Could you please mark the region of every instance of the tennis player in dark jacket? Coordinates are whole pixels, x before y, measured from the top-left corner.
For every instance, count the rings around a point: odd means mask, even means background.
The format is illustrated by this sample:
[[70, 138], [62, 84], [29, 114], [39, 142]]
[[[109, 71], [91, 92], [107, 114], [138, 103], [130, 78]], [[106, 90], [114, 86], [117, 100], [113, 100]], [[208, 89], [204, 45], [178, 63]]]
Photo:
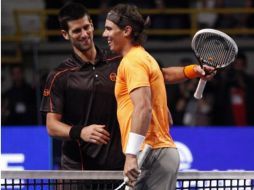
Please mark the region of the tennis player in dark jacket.
[[55, 69], [48, 76], [43, 94], [41, 106], [41, 112], [46, 113], [46, 124], [49, 135], [58, 138], [64, 139], [62, 147], [61, 164], [61, 169], [74, 170], [123, 170], [124, 156], [122, 152], [119, 128], [116, 116], [116, 103], [114, 95], [114, 88], [117, 69], [121, 57], [112, 55], [110, 52], [97, 48], [93, 41], [93, 35], [94, 29], [92, 21], [85, 7], [77, 3], [69, 3], [62, 8], [59, 13], [59, 20], [63, 37], [71, 42], [73, 52], [72, 56], [65, 60]]

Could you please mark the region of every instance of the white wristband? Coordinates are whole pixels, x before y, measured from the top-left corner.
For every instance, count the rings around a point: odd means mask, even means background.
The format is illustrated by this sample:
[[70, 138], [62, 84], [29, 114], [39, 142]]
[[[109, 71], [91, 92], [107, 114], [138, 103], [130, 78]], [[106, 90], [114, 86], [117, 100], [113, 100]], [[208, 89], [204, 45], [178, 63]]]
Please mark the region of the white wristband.
[[130, 154], [137, 155], [140, 150], [142, 144], [145, 138], [145, 136], [140, 135], [136, 133], [130, 132], [129, 135], [128, 141], [126, 149], [125, 154]]

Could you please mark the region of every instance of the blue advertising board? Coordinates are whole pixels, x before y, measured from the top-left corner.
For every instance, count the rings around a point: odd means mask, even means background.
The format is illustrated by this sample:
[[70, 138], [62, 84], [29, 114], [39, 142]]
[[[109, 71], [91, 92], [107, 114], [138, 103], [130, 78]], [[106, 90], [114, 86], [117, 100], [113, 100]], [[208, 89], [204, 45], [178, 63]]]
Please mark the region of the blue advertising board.
[[171, 129], [171, 133], [177, 145], [180, 155], [181, 160], [181, 164], [180, 169], [183, 170], [254, 170], [254, 127], [241, 127], [243, 128], [229, 127], [224, 128], [216, 127], [192, 127], [188, 128], [184, 127], [174, 127]]
[[[183, 170], [254, 170], [254, 127], [246, 127], [242, 128], [230, 127], [225, 128], [217, 127], [172, 127], [171, 133], [180, 153], [181, 162], [180, 169]], [[51, 151], [51, 144], [50, 139], [44, 126], [38, 127], [39, 126], [27, 127], [18, 126], [16, 127], [2, 127], [1, 132], [1, 170], [45, 170], [52, 169], [51, 162], [52, 158]]]
[[51, 169], [51, 145], [50, 138], [47, 133], [46, 128], [42, 126], [38, 127], [39, 126], [28, 126], [30, 127], [16, 126], [11, 127], [1, 127], [1, 170], [47, 170]]

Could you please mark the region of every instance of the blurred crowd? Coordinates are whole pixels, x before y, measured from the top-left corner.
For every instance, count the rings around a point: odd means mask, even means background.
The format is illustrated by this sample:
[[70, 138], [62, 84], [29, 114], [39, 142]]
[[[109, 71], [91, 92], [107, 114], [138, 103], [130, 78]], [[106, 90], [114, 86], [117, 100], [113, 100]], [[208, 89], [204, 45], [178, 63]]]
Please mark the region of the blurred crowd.
[[[171, 85], [167, 85], [168, 103], [173, 116], [175, 126], [254, 126], [254, 76], [248, 74], [247, 70], [249, 62], [246, 56], [243, 52], [239, 52], [238, 57], [233, 64], [223, 70], [219, 70], [213, 80], [208, 81], [204, 91], [204, 97], [200, 100], [196, 100], [193, 96], [195, 90], [199, 79], [193, 80], [189, 80], [181, 84]], [[25, 69], [20, 65], [11, 65], [9, 71], [10, 72], [11, 86], [5, 90], [2, 89], [1, 116], [1, 125], [35, 125], [44, 124], [38, 116], [39, 104], [47, 74], [45, 72], [40, 78], [40, 86], [38, 87], [36, 83], [31, 84], [26, 80], [25, 73]], [[185, 66], [194, 62], [191, 58], [186, 57], [181, 59], [179, 65]], [[36, 95], [38, 88], [40, 96], [38, 100]], [[5, 80], [2, 76], [2, 82]]]
[[[137, 5], [140, 9], [156, 9], [160, 11], [160, 14], [155, 14], [149, 15], [152, 21], [151, 28], [162, 29], [186, 29], [190, 28], [191, 24], [191, 17], [188, 13], [184, 14], [168, 14], [164, 11], [167, 9], [182, 8], [195, 8], [202, 9], [206, 8], [210, 9], [217, 8], [240, 8], [245, 9], [254, 7], [254, 0], [233, 0], [235, 1], [227, 0], [195, 0], [197, 1], [189, 0], [122, 0], [64, 0], [45, 0], [45, 9], [57, 9], [65, 3], [69, 1], [79, 2], [84, 4], [88, 9], [99, 9], [100, 13], [101, 14], [91, 15], [96, 29], [104, 29], [104, 23], [106, 15], [107, 9], [113, 6], [118, 3], [129, 3]], [[229, 13], [220, 14], [209, 12], [203, 12], [198, 15], [198, 22], [199, 28], [238, 28], [236, 29], [253, 28], [254, 24], [253, 14], [242, 13], [228, 14]], [[52, 15], [47, 18], [47, 27], [50, 29], [57, 29], [58, 27], [57, 17]], [[59, 40], [59, 38], [55, 37], [50, 37], [50, 40]]]
[[[248, 61], [246, 56], [243, 52], [239, 52], [238, 56], [231, 66], [228, 67], [223, 70], [218, 70], [217, 74], [213, 80], [207, 82], [202, 99], [197, 101], [193, 96], [197, 86], [198, 80], [190, 80], [184, 83], [175, 85], [167, 85], [168, 99], [168, 103], [174, 119], [174, 125], [179, 126], [236, 126], [240, 127], [247, 126], [254, 126], [254, 76], [248, 74], [247, 69]], [[180, 61], [180, 65], [187, 65], [194, 62], [189, 58], [184, 58]]]
[[[10, 86], [5, 89], [1, 89], [1, 125], [8, 126], [18, 126], [27, 125], [25, 126], [39, 125], [40, 123], [38, 115], [39, 108], [40, 98], [37, 99], [37, 86], [39, 83], [34, 78], [32, 83], [28, 82], [26, 77], [27, 71], [26, 67], [25, 69], [22, 64], [10, 65], [8, 69], [9, 73], [9, 78], [5, 75], [1, 77], [2, 83], [7, 82], [4, 80], [10, 80]], [[40, 96], [42, 90], [39, 90], [38, 95]]]

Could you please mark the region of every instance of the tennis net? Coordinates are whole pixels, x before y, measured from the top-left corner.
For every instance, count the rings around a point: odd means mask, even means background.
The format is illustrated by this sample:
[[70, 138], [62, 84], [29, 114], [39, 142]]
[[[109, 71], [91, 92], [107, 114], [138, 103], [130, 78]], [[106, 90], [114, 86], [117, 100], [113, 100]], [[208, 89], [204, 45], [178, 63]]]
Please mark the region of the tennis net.
[[[113, 190], [121, 184], [123, 179], [123, 173], [120, 171], [49, 171], [30, 171], [27, 170], [23, 171], [1, 171], [1, 189], [12, 189], [43, 190], [53, 189], [70, 190]], [[254, 171], [194, 171], [189, 172], [179, 172], [176, 186], [176, 190], [254, 190]]]

